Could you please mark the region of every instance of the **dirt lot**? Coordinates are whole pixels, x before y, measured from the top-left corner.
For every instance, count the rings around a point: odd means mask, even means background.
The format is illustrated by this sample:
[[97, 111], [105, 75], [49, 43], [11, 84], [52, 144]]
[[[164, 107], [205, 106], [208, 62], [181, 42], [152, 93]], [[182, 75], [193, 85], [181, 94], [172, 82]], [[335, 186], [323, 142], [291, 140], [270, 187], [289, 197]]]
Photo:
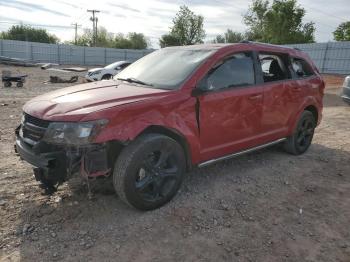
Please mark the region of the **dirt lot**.
[[342, 102], [338, 95], [342, 78], [326, 76], [329, 84], [325, 98], [324, 118], [316, 133], [313, 144], [306, 154], [296, 157], [283, 153], [278, 146], [204, 168], [195, 170], [189, 173], [180, 192], [171, 203], [158, 210], [150, 212], [140, 212], [126, 206], [118, 199], [108, 181], [99, 180], [91, 182], [95, 198], [88, 200], [86, 186], [77, 178], [60, 187], [58, 193], [51, 197], [42, 195], [32, 175], [30, 166], [16, 157], [13, 151], [14, 129], [19, 122], [22, 106], [30, 97], [64, 86], [41, 83], [56, 73], [33, 68], [21, 68], [19, 72], [27, 72], [30, 76], [24, 89], [0, 89], [0, 261], [7, 261], [216, 261], [326, 261], [350, 261], [350, 107]]

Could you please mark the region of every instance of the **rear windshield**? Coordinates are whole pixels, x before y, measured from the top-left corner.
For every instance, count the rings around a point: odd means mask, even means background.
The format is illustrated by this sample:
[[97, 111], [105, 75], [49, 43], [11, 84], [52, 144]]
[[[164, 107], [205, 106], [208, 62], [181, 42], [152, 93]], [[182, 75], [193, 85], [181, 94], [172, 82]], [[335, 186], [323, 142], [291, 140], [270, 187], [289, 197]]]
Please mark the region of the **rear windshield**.
[[115, 77], [115, 79], [119, 78], [124, 79], [132, 78], [141, 81], [150, 85], [154, 88], [169, 89], [177, 89], [202, 62], [216, 51], [214, 50], [190, 50], [169, 48], [165, 48], [154, 52], [140, 59], [129, 66]]

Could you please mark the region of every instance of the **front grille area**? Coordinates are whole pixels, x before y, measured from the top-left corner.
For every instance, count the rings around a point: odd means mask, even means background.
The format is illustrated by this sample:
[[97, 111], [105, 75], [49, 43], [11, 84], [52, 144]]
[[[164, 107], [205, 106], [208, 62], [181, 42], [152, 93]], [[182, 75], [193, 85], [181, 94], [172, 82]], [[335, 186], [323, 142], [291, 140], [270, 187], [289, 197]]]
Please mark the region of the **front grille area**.
[[22, 124], [22, 130], [23, 136], [27, 141], [25, 142], [33, 142], [35, 143], [31, 143], [32, 145], [42, 139], [44, 135], [46, 130], [50, 123], [50, 121], [43, 120], [32, 116], [27, 114], [24, 114], [24, 120]]
[[32, 116], [28, 114], [24, 114], [24, 122], [31, 123], [29, 124], [35, 125], [39, 127], [47, 128], [49, 126], [50, 122], [50, 121], [40, 119]]

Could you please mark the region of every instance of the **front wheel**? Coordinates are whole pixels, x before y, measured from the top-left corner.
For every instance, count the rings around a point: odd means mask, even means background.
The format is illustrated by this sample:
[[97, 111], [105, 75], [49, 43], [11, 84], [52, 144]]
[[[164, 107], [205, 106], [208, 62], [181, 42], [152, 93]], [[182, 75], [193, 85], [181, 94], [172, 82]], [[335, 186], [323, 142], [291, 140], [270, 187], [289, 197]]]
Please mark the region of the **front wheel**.
[[316, 121], [313, 115], [310, 111], [304, 111], [301, 116], [298, 122], [296, 129], [293, 134], [289, 137], [288, 136], [287, 140], [284, 145], [284, 148], [286, 152], [296, 155], [299, 155], [303, 153], [308, 149], [311, 144], [316, 126]]
[[126, 203], [140, 210], [152, 210], [162, 206], [168, 202], [175, 196], [181, 185], [185, 171], [185, 167], [186, 163], [184, 153], [182, 147], [173, 139], [163, 135], [157, 134], [148, 134], [139, 137], [124, 149], [117, 158], [113, 174], [113, 184], [116, 191], [120, 198]]
[[102, 76], [101, 80], [109, 80], [113, 78], [114, 77], [110, 74], [106, 74]]

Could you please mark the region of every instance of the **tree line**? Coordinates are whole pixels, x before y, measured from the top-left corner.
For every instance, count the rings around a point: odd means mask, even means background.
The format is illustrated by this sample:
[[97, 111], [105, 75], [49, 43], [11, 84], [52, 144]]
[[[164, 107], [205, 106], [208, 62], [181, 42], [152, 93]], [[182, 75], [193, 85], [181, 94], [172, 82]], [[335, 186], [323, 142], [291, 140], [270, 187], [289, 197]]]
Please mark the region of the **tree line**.
[[[244, 32], [239, 32], [229, 28], [223, 33], [216, 36], [212, 41], [214, 43], [234, 43], [246, 40], [262, 42], [274, 44], [287, 44], [310, 43], [315, 42], [315, 26], [314, 22], [304, 22], [305, 9], [298, 4], [297, 0], [274, 0], [271, 2], [268, 0], [253, 0], [247, 11], [243, 16], [243, 22], [248, 29]], [[189, 45], [203, 43], [206, 36], [204, 28], [204, 17], [193, 12], [187, 6], [183, 5], [173, 18], [169, 33], [162, 35], [159, 41], [160, 47], [174, 46], [179, 45]], [[96, 42], [96, 46], [101, 47], [105, 47], [127, 49], [144, 49], [150, 46], [150, 40], [142, 33], [133, 32], [126, 34], [116, 34], [109, 32], [103, 27], [99, 27]], [[60, 41], [56, 36], [49, 33], [44, 29], [39, 29], [24, 25], [14, 25], [8, 31], [0, 33], [0, 39], [6, 39], [47, 43], [59, 43]], [[334, 40], [339, 41], [350, 41], [350, 20], [340, 24], [333, 33]], [[92, 46], [93, 42], [93, 33], [91, 29], [84, 29], [82, 34], [78, 35], [77, 41], [67, 41], [66, 44], [75, 44], [81, 46]]]

